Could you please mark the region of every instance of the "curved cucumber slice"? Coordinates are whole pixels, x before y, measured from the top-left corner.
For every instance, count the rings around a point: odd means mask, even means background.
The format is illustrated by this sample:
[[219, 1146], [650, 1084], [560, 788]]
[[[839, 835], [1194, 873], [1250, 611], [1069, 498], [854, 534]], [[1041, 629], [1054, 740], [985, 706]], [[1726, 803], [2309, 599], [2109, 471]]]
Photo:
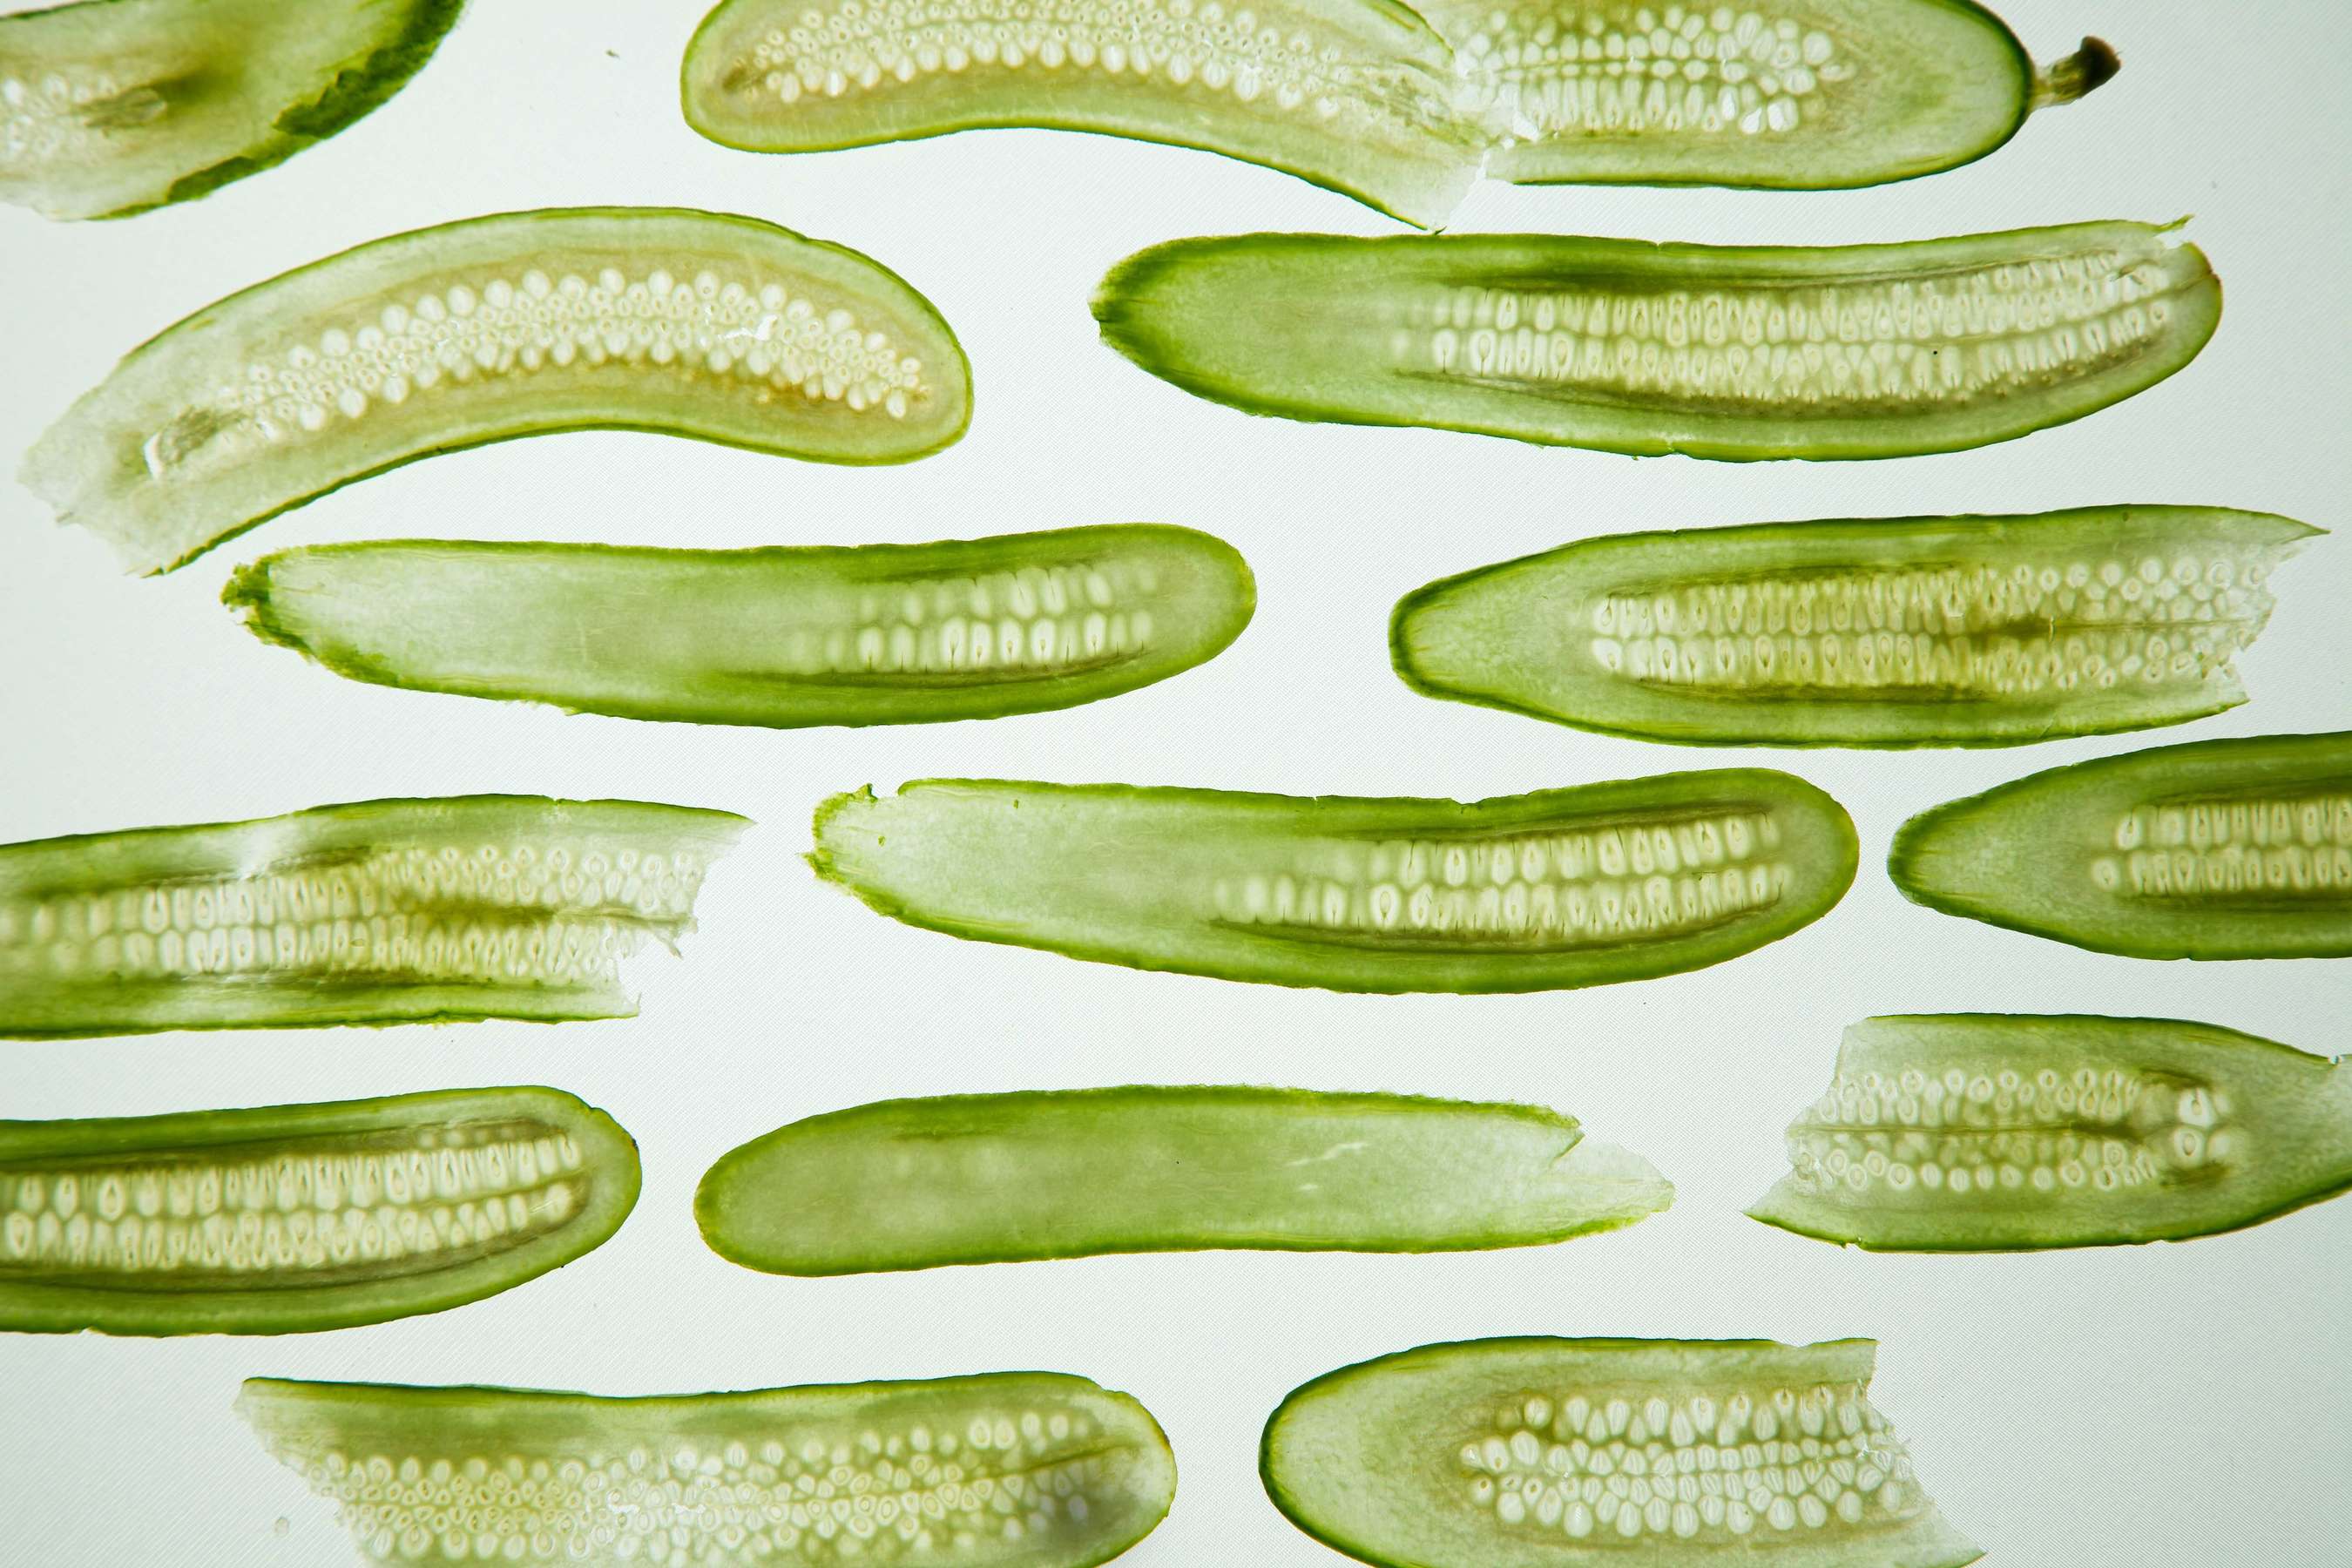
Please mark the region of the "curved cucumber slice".
[[1895, 834], [1887, 866], [1906, 897], [1937, 909], [2097, 951], [2145, 958], [2232, 959], [2352, 956], [2352, 731], [2222, 740], [2149, 750], [2043, 772], [1916, 816]]
[[1832, 907], [1850, 885], [1858, 855], [1852, 822], [1832, 799], [1794, 776], [1764, 770], [1720, 770], [1599, 784], [1469, 804], [1415, 798], [1299, 797], [1191, 789], [961, 780], [919, 780], [885, 800], [866, 790], [833, 797], [816, 814], [814, 868], [886, 915], [948, 933], [1143, 968], [1351, 992], [1514, 992], [1580, 986], [1671, 973], [1719, 963], [1802, 928]]
[[2282, 517], [2208, 508], [2107, 507], [2028, 516], [1817, 521], [1627, 534], [1586, 541], [1429, 584], [1400, 601], [1391, 621], [1391, 652], [1399, 676], [1419, 691], [1642, 739], [1713, 744], [1894, 746], [2011, 744], [2187, 721], [2245, 700], [2231, 659], [2261, 632], [2273, 603], [2264, 582], [2273, 566], [2319, 531]]
[[2144, 224], [2112, 222], [1891, 245], [1816, 248], [1719, 247], [1543, 236], [1348, 237], [1264, 234], [1169, 242], [1129, 257], [1108, 274], [1092, 304], [1107, 342], [1150, 373], [1202, 396], [1255, 413], [1314, 421], [1432, 426], [1641, 455], [1676, 453], [1717, 459], [1885, 458], [1980, 447], [2081, 417], [2158, 383], [2193, 360], [2220, 320], [2221, 289], [2201, 253]]
[[1556, 1568], [1602, 1563], [1677, 1568], [1958, 1568], [1982, 1554], [1946, 1523], [1916, 1481], [1906, 1450], [1866, 1397], [1877, 1347], [1866, 1340], [1797, 1347], [1764, 1342], [1685, 1342], [1518, 1338], [1432, 1345], [1337, 1370], [1294, 1390], [1266, 1424], [1260, 1468], [1269, 1497], [1295, 1525], [1341, 1552], [1391, 1568]]
[[1673, 1189], [1647, 1163], [1623, 1150], [1582, 1142], [1575, 1121], [1530, 1106], [1257, 1088], [1131, 1087], [1105, 1089], [960, 1096], [880, 1102], [805, 1119], [729, 1152], [701, 1179], [695, 1208], [706, 1242], [731, 1261], [774, 1273], [824, 1275], [1131, 1252], [1237, 1248], [1418, 1252], [1540, 1244], [1631, 1224], [1669, 1206]]
[[2352, 1077], [2332, 1061], [2235, 1031], [2184, 1021], [2099, 1017], [1953, 1015], [1872, 1018], [1846, 1029], [1832, 1088], [1788, 1130], [1792, 1169], [1748, 1213], [1792, 1232], [1878, 1251], [2019, 1250], [2182, 1239], [2246, 1227], [2352, 1188]]
[[73, 836], [0, 847], [0, 1037], [34, 1037], [184, 1029], [511, 1017], [549, 1020], [630, 1016], [635, 1008], [618, 980], [618, 962], [650, 938], [667, 946], [692, 926], [691, 907], [706, 869], [748, 824], [729, 813], [644, 803], [478, 795], [333, 805], [251, 821]]
[[89, 1121], [0, 1122], [0, 1330], [133, 1334], [275, 1333], [328, 1330], [436, 1311], [497, 1294], [581, 1257], [613, 1235], [635, 1203], [640, 1175], [635, 1144], [607, 1114], [550, 1088], [507, 1088], [415, 1094], [377, 1100]]
[[69, 521], [91, 527], [137, 571], [166, 571], [230, 536], [341, 485], [434, 453], [526, 435], [593, 427], [650, 430], [814, 459], [856, 463], [908, 461], [953, 442], [970, 417], [969, 368], [952, 334], [924, 297], [866, 256], [751, 218], [670, 208], [576, 208], [499, 215], [392, 236], [284, 274], [190, 315], [134, 351], [47, 433], [26, 457], [20, 479]]
[[61, 218], [122, 216], [191, 198], [268, 168], [348, 127], [389, 100], [428, 60], [462, 10], [463, 0], [320, 0], [292, 6], [280, 0], [84, 0], [77, 4], [0, 18], [0, 198]]
[[273, 1455], [331, 1500], [369, 1561], [404, 1561], [425, 1555], [599, 1563], [871, 1560], [961, 1568], [1094, 1568], [1142, 1540], [1166, 1514], [1176, 1488], [1174, 1460], [1158, 1424], [1136, 1400], [1073, 1375], [1011, 1373], [928, 1381], [814, 1386], [675, 1397], [625, 1398], [486, 1387], [421, 1387], [247, 1379], [237, 1408]]
[[1132, 523], [931, 544], [706, 551], [433, 541], [382, 542], [281, 552], [238, 570], [223, 596], [263, 639], [293, 647], [350, 678], [411, 689], [529, 700], [635, 718], [776, 726], [913, 722], [989, 717], [1067, 707], [1150, 685], [1213, 657], [1237, 636], [1255, 608], [1255, 583], [1241, 555], [1219, 540], [1186, 529]]

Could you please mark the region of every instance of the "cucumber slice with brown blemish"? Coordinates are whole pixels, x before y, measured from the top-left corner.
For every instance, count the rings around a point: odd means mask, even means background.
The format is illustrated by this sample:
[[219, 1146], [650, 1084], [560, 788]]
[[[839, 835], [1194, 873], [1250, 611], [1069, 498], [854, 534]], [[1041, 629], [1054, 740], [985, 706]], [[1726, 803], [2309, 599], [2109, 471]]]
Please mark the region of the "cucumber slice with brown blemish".
[[2352, 956], [2352, 731], [2221, 740], [2144, 751], [2041, 773], [1916, 816], [1895, 834], [1887, 865], [1905, 896], [1932, 908], [2101, 952], [2159, 960]]
[[1626, 534], [1593, 539], [1444, 579], [1407, 595], [1391, 616], [1391, 651], [1398, 675], [1418, 691], [1636, 738], [1691, 743], [1868, 746], [2002, 745], [2178, 723], [2231, 708], [2246, 700], [2231, 659], [2260, 634], [2273, 603], [2265, 581], [2275, 564], [2319, 531], [2282, 517], [2208, 507], [2099, 507], [2042, 515], [1814, 521]]
[[922, 296], [869, 258], [752, 218], [664, 208], [570, 208], [499, 215], [392, 236], [284, 274], [190, 315], [132, 352], [34, 446], [19, 477], [60, 514], [100, 533], [135, 571], [164, 572], [236, 533], [347, 482], [438, 452], [528, 435], [585, 428], [641, 429], [831, 462], [876, 463], [915, 459], [955, 441], [970, 417], [969, 368], [951, 331]]
[[691, 906], [706, 870], [748, 824], [730, 813], [645, 803], [476, 795], [353, 803], [244, 822], [82, 835], [0, 846], [0, 1037], [31, 1037], [210, 1028], [512, 1017], [548, 1020], [627, 1016], [635, 1009], [618, 975], [620, 961], [649, 940], [668, 946], [692, 927]]
[[886, 915], [956, 936], [1047, 949], [1073, 957], [1229, 979], [1362, 992], [1523, 992], [1632, 980], [1696, 969], [1737, 956], [1801, 928], [1833, 906], [1850, 884], [1858, 857], [1852, 820], [1828, 795], [1786, 773], [1727, 769], [1597, 784], [1468, 804], [1418, 798], [1297, 797], [1208, 790], [975, 780], [919, 780], [887, 799], [864, 790], [833, 797], [817, 811], [813, 868]]
[[528, 700], [633, 718], [776, 726], [897, 723], [983, 718], [1067, 707], [1148, 686], [1214, 656], [1237, 636], [1255, 608], [1254, 579], [1239, 554], [1213, 537], [1181, 528], [1130, 523], [929, 544], [698, 551], [559, 544], [399, 541], [302, 549], [268, 556], [235, 574], [224, 596], [262, 639], [292, 647], [351, 679], [419, 689]]
[[1886, 458], [1980, 447], [2079, 418], [2154, 385], [2190, 363], [2220, 320], [2221, 289], [2201, 252], [2144, 223], [2105, 222], [1899, 244], [1836, 247], [1719, 247], [1544, 236], [1346, 237], [1265, 234], [1169, 242], [1129, 257], [1108, 274], [1092, 305], [1106, 342], [1146, 370], [1196, 395], [1254, 413], [1313, 421], [1431, 426], [1642, 455], [1674, 453], [1719, 459]]
[[501, 1292], [581, 1257], [612, 1236], [634, 1205], [640, 1184], [636, 1146], [609, 1116], [559, 1090], [502, 1087], [364, 1100], [87, 1121], [0, 1122], [0, 1330], [152, 1335], [301, 1332], [348, 1327], [445, 1310]]

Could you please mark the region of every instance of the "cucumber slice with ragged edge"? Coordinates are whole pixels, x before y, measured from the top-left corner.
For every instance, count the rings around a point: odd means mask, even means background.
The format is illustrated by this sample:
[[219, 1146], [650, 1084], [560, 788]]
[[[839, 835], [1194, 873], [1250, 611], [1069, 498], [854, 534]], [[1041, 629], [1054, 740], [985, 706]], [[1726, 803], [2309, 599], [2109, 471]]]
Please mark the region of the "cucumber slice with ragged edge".
[[1137, 1086], [1104, 1089], [959, 1096], [881, 1102], [812, 1117], [735, 1148], [709, 1169], [697, 1191], [696, 1214], [707, 1243], [732, 1261], [773, 1273], [826, 1275], [1119, 1253], [1235, 1248], [1423, 1252], [1541, 1244], [1634, 1223], [1670, 1205], [1673, 1188], [1644, 1161], [1624, 1150], [1583, 1142], [1574, 1121], [1531, 1106], [1256, 1088]]
[[1270, 1498], [1294, 1524], [1340, 1552], [1391, 1568], [1561, 1568], [1602, 1563], [1677, 1568], [1958, 1568], [1982, 1554], [1948, 1525], [1916, 1481], [1906, 1450], [1866, 1397], [1877, 1347], [1866, 1340], [1795, 1346], [1769, 1342], [1523, 1338], [1432, 1345], [1340, 1369], [1296, 1389], [1268, 1420], [1261, 1447], [1261, 1473]]
[[635, 718], [777, 726], [897, 723], [983, 718], [1068, 707], [1150, 685], [1213, 657], [1237, 636], [1255, 610], [1255, 582], [1241, 555], [1213, 537], [1184, 529], [1133, 523], [930, 544], [705, 551], [433, 541], [383, 542], [282, 552], [239, 569], [223, 596], [263, 639], [296, 648], [349, 678], [413, 689], [534, 701]]
[[154, 1335], [298, 1332], [343, 1328], [445, 1310], [501, 1292], [581, 1257], [611, 1237], [635, 1205], [641, 1173], [635, 1142], [608, 1115], [562, 1092], [540, 1087], [418, 1093], [379, 1100], [87, 1121], [0, 1122], [0, 1330]]
[[346, 128], [388, 100], [428, 60], [460, 14], [462, 0], [123, 0], [88, 1], [0, 18], [0, 198], [61, 218], [122, 216], [198, 196], [270, 167]]
[[1935, 909], [2101, 952], [2150, 959], [2244, 959], [2352, 956], [2352, 731], [2221, 740], [2145, 751], [2047, 771], [1917, 815], [1897, 831], [1889, 854], [1888, 872], [1906, 897]]
[[1598, 784], [1469, 804], [1418, 798], [1296, 797], [1207, 790], [965, 780], [918, 780], [887, 800], [864, 790], [834, 797], [818, 809], [812, 867], [885, 915], [957, 936], [1048, 949], [1072, 957], [1230, 979], [1363, 992], [1522, 992], [1632, 980], [1695, 969], [1732, 958], [1802, 928], [1835, 904], [1851, 882], [1858, 853], [1851, 819], [1831, 797], [1792, 775], [1763, 770], [1719, 770]]
[[635, 1005], [618, 980], [619, 961], [650, 940], [668, 946], [692, 927], [691, 906], [706, 870], [749, 824], [730, 813], [645, 803], [478, 795], [345, 804], [251, 821], [83, 835], [0, 846], [0, 1036], [21, 1038], [153, 1031], [507, 1017], [548, 1020], [630, 1016]]
[[1011, 1372], [929, 1381], [812, 1386], [673, 1397], [625, 1398], [488, 1387], [422, 1387], [247, 1379], [236, 1405], [272, 1455], [331, 1500], [367, 1560], [455, 1559], [697, 1563], [877, 1562], [952, 1568], [1094, 1568], [1142, 1540], [1166, 1514], [1176, 1487], [1175, 1462], [1158, 1424], [1139, 1402], [1077, 1376]]
[[132, 570], [164, 572], [245, 529], [350, 481], [439, 452], [531, 434], [585, 428], [641, 429], [836, 463], [900, 462], [954, 442], [970, 417], [969, 368], [953, 335], [925, 298], [869, 258], [752, 218], [664, 208], [576, 208], [495, 215], [373, 241], [259, 284], [183, 320], [137, 349], [49, 429], [26, 457], [19, 478], [60, 513], [106, 538]]
[[2245, 700], [2231, 659], [2260, 634], [2273, 603], [2265, 581], [2273, 566], [2319, 530], [2280, 517], [2216, 508], [2101, 507], [2029, 516], [1818, 521], [1637, 533], [1593, 539], [1444, 579], [1407, 595], [1391, 617], [1391, 655], [1400, 678], [1421, 692], [1648, 740], [1713, 744], [1905, 746], [2011, 744], [2183, 722]]
[[1748, 1211], [1756, 1219], [1806, 1236], [1880, 1251], [1994, 1251], [2177, 1240], [2244, 1228], [2352, 1188], [2352, 1078], [2336, 1062], [2236, 1031], [2186, 1021], [2063, 1016], [1947, 1015], [1871, 1018], [1846, 1029], [1831, 1089], [1788, 1130], [1792, 1171]]
[[1717, 247], [1545, 236], [1346, 237], [1262, 234], [1169, 242], [1129, 257], [1108, 274], [1092, 304], [1106, 342], [1146, 370], [1198, 395], [1251, 412], [1305, 420], [1439, 427], [1640, 455], [1680, 454], [1718, 459], [1887, 458], [1979, 447], [2074, 420], [2159, 383], [2195, 358], [2220, 320], [2221, 289], [2201, 253], [2147, 224], [2106, 222], [1900, 244], [1842, 247]]

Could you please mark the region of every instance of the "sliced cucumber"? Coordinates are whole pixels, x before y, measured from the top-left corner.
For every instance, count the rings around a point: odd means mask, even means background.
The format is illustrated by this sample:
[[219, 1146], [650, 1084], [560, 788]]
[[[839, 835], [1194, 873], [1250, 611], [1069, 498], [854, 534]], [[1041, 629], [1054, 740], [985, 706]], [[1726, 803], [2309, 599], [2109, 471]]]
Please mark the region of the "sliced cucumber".
[[294, 647], [349, 678], [412, 689], [526, 700], [633, 718], [780, 726], [898, 723], [992, 717], [1072, 706], [1150, 685], [1213, 657], [1238, 635], [1255, 609], [1255, 583], [1244, 559], [1222, 541], [1187, 529], [1133, 523], [930, 544], [702, 551], [442, 541], [383, 542], [281, 552], [238, 570], [223, 596], [263, 639]]
[[1953, 1015], [1872, 1018], [1846, 1029], [1831, 1089], [1788, 1130], [1792, 1170], [1748, 1212], [1758, 1220], [1804, 1235], [1877, 1251], [1995, 1251], [2177, 1240], [2242, 1228], [2352, 1189], [2352, 1077], [2330, 1060], [2233, 1030], [2175, 1020], [2073, 1016]]
[[1604, 1563], [1676, 1568], [1958, 1568], [1982, 1554], [1948, 1525], [1917, 1483], [1906, 1448], [1866, 1399], [1876, 1345], [1858, 1340], [1799, 1347], [1762, 1342], [1696, 1342], [1517, 1338], [1432, 1345], [1343, 1368], [1294, 1390], [1266, 1424], [1260, 1468], [1269, 1497], [1295, 1525], [1343, 1553], [1392, 1568], [1549, 1568]]
[[1347, 237], [1263, 234], [1171, 242], [1139, 252], [1110, 270], [1092, 304], [1107, 342], [1148, 371], [1199, 395], [1255, 413], [1316, 421], [1433, 426], [1641, 455], [1676, 453], [1717, 459], [1885, 458], [1980, 447], [2081, 417], [2158, 383], [2193, 360], [2220, 320], [2221, 289], [2201, 253], [2142, 223], [2111, 222], [1899, 244], [1827, 248], [1713, 247], [1545, 236]]
[[68, 521], [92, 528], [137, 571], [166, 571], [232, 535], [342, 484], [434, 453], [521, 436], [586, 427], [642, 429], [840, 463], [897, 462], [919, 458], [956, 440], [970, 417], [969, 368], [952, 334], [924, 297], [866, 256], [751, 218], [663, 208], [573, 208], [498, 215], [378, 239], [257, 285], [183, 320], [131, 353], [100, 386], [79, 400], [28, 453], [20, 479]]
[[817, 811], [813, 868], [886, 915], [948, 933], [1143, 968], [1346, 991], [1517, 992], [1587, 985], [1687, 971], [1732, 958], [1801, 928], [1832, 907], [1850, 884], [1858, 855], [1852, 822], [1835, 801], [1799, 778], [1765, 770], [1720, 770], [1599, 784], [1469, 804], [1414, 798], [1299, 797], [1191, 789], [961, 780], [919, 780], [887, 800], [864, 790], [834, 797]]
[[366, 1559], [706, 1563], [860, 1560], [967, 1568], [1094, 1568], [1143, 1539], [1167, 1513], [1176, 1485], [1174, 1460], [1158, 1424], [1136, 1400], [1073, 1375], [1009, 1373], [929, 1381], [814, 1386], [675, 1397], [611, 1398], [541, 1391], [247, 1380], [237, 1407], [273, 1456], [332, 1500]]
[[1935, 909], [2102, 952], [2158, 960], [2352, 956], [2352, 731], [2222, 740], [2149, 750], [2043, 772], [1916, 816], [1895, 834], [1887, 865], [1905, 896]]
[[501, 1292], [583, 1256], [612, 1236], [635, 1203], [641, 1173], [635, 1142], [607, 1114], [554, 1089], [506, 1088], [435, 1092], [365, 1100], [88, 1121], [0, 1122], [0, 1330], [150, 1334], [296, 1332], [336, 1329], [445, 1310]]
[[625, 801], [570, 802], [527, 796], [477, 795], [344, 804], [251, 821], [84, 835], [0, 846], [0, 1037], [32, 1037], [205, 1028], [510, 1017], [549, 1020], [628, 1016], [635, 1010], [617, 974], [619, 961], [650, 938], [667, 946], [692, 926], [691, 907], [706, 869], [748, 824], [729, 813]]
[[1692, 743], [1879, 746], [2011, 744], [2181, 722], [2245, 700], [2231, 659], [2260, 634], [2273, 603], [2264, 581], [2274, 564], [2319, 531], [2284, 518], [2214, 508], [2101, 507], [2039, 515], [1822, 521], [1636, 533], [1588, 540], [1424, 585], [1397, 605], [1390, 638], [1397, 673], [1416, 690], [1612, 733]]
[[389, 100], [429, 59], [463, 9], [459, 0], [130, 0], [86, 1], [0, 18], [0, 198], [61, 218], [122, 216], [194, 197], [268, 168], [348, 127]]

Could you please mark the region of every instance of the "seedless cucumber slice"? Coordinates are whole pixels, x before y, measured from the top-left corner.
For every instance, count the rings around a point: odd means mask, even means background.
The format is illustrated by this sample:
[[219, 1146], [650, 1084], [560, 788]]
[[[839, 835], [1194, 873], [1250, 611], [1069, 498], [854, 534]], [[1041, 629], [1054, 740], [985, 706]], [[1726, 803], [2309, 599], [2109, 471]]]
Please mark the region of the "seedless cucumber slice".
[[2231, 659], [2259, 635], [2273, 605], [2268, 573], [2317, 530], [2282, 517], [2202, 507], [2105, 507], [2029, 516], [1820, 521], [1627, 534], [1590, 540], [1433, 583], [1404, 597], [1391, 619], [1391, 650], [1398, 674], [1416, 690], [1609, 732], [1695, 743], [1880, 746], [2011, 744], [2187, 721], [2245, 700]]
[[1877, 1347], [1866, 1340], [1798, 1346], [1764, 1342], [1523, 1338], [1432, 1345], [1343, 1368], [1296, 1389], [1268, 1420], [1261, 1448], [1261, 1473], [1271, 1499], [1293, 1523], [1340, 1552], [1391, 1568], [1555, 1568], [1603, 1563], [1676, 1568], [1958, 1568], [1982, 1554], [1948, 1525], [1917, 1483], [1906, 1450], [1866, 1397]]
[[444, 1310], [504, 1291], [589, 1252], [617, 1230], [638, 1195], [636, 1146], [611, 1118], [568, 1094], [540, 1087], [420, 1093], [379, 1100], [89, 1121], [0, 1122], [0, 1329], [129, 1334], [276, 1333], [336, 1329]]
[[1129, 1087], [892, 1100], [807, 1118], [730, 1151], [704, 1174], [695, 1212], [707, 1243], [732, 1261], [774, 1273], [824, 1275], [1130, 1252], [1238, 1248], [1418, 1252], [1541, 1244], [1634, 1223], [1670, 1205], [1673, 1188], [1643, 1159], [1621, 1149], [1584, 1142], [1574, 1121], [1531, 1106], [1257, 1088]]
[[429, 541], [373, 542], [281, 552], [239, 570], [223, 596], [263, 639], [294, 647], [352, 679], [414, 689], [535, 701], [635, 718], [778, 726], [931, 721], [1036, 711], [1095, 700], [1160, 680], [1213, 657], [1236, 637], [1255, 609], [1254, 580], [1240, 555], [1219, 540], [1186, 529], [1134, 523], [931, 544], [709, 551]]
[[330, 1500], [368, 1560], [456, 1559], [696, 1563], [874, 1561], [965, 1568], [1093, 1568], [1142, 1540], [1166, 1514], [1177, 1484], [1173, 1458], [1159, 1426], [1139, 1402], [1076, 1376], [1008, 1373], [929, 1381], [812, 1386], [674, 1397], [612, 1398], [541, 1391], [247, 1380], [237, 1407], [272, 1454]]
[[2232, 959], [2352, 956], [2352, 731], [2222, 740], [2148, 750], [2047, 771], [1917, 815], [1895, 834], [1887, 865], [1906, 897], [1938, 910], [2098, 951], [2145, 958]]
[[1251, 412], [1315, 421], [1433, 426], [1642, 455], [1674, 453], [1719, 459], [1885, 458], [1979, 447], [2078, 418], [2153, 385], [2189, 363], [2219, 322], [2221, 289], [2201, 252], [2144, 223], [2108, 222], [1891, 245], [1816, 248], [1717, 247], [1542, 236], [1348, 237], [1262, 234], [1170, 242], [1135, 254], [1109, 271], [1093, 302], [1106, 342], [1148, 371], [1194, 394]]
[[1727, 769], [1598, 784], [1475, 803], [1409, 798], [1297, 797], [1192, 789], [962, 780], [919, 780], [885, 800], [866, 790], [833, 797], [816, 814], [814, 868], [887, 916], [952, 934], [1143, 968], [1346, 991], [1514, 992], [1580, 986], [1683, 972], [1732, 958], [1803, 927], [1832, 907], [1851, 882], [1858, 854], [1851, 819], [1831, 797], [1788, 773]]
[[73, 836], [0, 847], [0, 1037], [30, 1037], [205, 1028], [510, 1017], [549, 1020], [629, 1016], [635, 1006], [618, 981], [619, 961], [650, 939], [667, 946], [692, 926], [691, 907], [706, 869], [748, 824], [729, 813], [644, 803], [477, 795], [344, 804], [251, 821]]
[[184, 319], [135, 350], [34, 446], [19, 477], [68, 521], [92, 528], [136, 571], [166, 571], [235, 533], [345, 483], [434, 453], [526, 435], [591, 427], [647, 430], [838, 463], [897, 462], [921, 457], [957, 439], [970, 417], [969, 368], [952, 334], [924, 297], [866, 256], [751, 218], [664, 208], [570, 208], [491, 216], [376, 240], [257, 285]]

